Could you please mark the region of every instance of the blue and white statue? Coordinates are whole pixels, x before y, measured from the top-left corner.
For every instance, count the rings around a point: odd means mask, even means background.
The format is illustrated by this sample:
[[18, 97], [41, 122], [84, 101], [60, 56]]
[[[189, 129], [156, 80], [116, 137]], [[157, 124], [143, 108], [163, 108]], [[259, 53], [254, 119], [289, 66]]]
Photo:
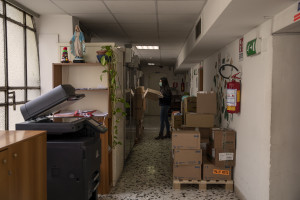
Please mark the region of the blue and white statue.
[[77, 24], [75, 27], [75, 31], [73, 36], [70, 41], [71, 47], [71, 52], [75, 57], [76, 58], [72, 61], [75, 63], [83, 63], [85, 62], [83, 58], [83, 54], [85, 53], [85, 40], [83, 32], [81, 32], [80, 28]]

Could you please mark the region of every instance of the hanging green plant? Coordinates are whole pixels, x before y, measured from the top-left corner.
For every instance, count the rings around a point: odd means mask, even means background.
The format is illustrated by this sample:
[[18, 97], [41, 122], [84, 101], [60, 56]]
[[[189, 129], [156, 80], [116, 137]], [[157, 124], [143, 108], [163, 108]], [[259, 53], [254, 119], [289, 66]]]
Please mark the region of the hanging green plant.
[[[102, 50], [106, 50], [105, 55], [102, 56], [100, 62], [101, 60], [101, 66], [102, 64], [105, 68], [106, 69], [101, 72], [103, 73], [107, 73], [109, 76], [109, 80], [110, 98], [111, 104], [112, 114], [115, 118], [113, 130], [113, 145], [112, 143], [113, 148], [117, 146], [118, 145], [122, 145], [121, 141], [118, 140], [118, 126], [117, 126], [120, 121], [121, 117], [125, 117], [126, 116], [126, 112], [120, 107], [118, 107], [118, 103], [120, 103], [124, 105], [125, 109], [130, 107], [130, 105], [126, 102], [124, 98], [121, 98], [117, 97], [118, 82], [120, 85], [120, 83], [117, 71], [117, 59], [112, 47], [113, 46], [102, 46]], [[100, 75], [100, 79], [102, 82], [102, 76], [103, 74]]]

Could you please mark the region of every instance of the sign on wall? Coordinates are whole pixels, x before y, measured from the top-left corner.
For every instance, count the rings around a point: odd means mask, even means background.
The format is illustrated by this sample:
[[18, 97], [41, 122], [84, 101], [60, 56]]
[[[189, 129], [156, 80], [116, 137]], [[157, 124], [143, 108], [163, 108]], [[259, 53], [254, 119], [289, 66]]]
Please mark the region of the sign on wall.
[[239, 43], [239, 61], [242, 61], [243, 59], [243, 42], [244, 38], [240, 38]]
[[248, 56], [250, 56], [258, 54], [261, 52], [261, 38], [257, 38], [248, 42], [246, 47], [247, 55]]

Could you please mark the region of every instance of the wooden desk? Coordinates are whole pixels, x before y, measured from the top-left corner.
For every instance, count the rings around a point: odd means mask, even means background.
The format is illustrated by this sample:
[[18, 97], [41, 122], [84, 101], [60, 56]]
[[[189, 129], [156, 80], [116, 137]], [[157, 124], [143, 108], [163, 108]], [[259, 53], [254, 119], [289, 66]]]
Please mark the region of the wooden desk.
[[46, 162], [47, 158], [46, 151], [46, 131], [0, 131], [0, 199], [7, 200], [47, 200], [47, 166]]

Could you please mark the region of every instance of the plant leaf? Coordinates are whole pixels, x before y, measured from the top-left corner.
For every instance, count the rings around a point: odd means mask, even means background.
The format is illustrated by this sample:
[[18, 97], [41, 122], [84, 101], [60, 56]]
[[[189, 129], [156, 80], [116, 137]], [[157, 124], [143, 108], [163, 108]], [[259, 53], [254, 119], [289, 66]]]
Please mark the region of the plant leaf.
[[101, 63], [104, 67], [107, 63], [105, 57], [106, 56], [102, 56], [101, 59]]

